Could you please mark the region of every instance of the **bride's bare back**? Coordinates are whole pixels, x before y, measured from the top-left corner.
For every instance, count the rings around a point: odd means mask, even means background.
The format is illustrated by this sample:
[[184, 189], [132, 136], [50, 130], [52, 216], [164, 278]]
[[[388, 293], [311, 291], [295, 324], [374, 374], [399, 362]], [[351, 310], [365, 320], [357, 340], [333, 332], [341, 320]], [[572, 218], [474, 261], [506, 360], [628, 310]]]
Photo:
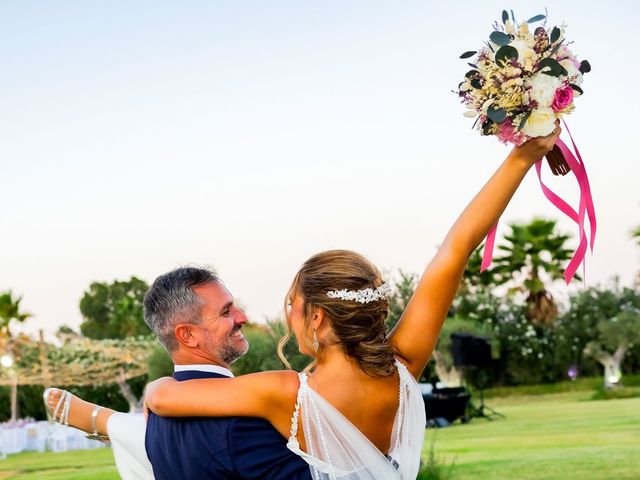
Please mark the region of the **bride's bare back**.
[[[399, 394], [400, 382], [397, 374], [384, 377], [372, 377], [363, 372], [358, 366], [347, 360], [337, 360], [336, 365], [328, 368], [318, 368], [308, 379], [308, 385], [334, 407], [372, 442], [381, 452], [385, 454], [389, 451], [393, 426], [399, 404]], [[304, 448], [304, 439], [302, 435], [297, 435], [300, 442]], [[298, 432], [302, 432], [301, 424]]]

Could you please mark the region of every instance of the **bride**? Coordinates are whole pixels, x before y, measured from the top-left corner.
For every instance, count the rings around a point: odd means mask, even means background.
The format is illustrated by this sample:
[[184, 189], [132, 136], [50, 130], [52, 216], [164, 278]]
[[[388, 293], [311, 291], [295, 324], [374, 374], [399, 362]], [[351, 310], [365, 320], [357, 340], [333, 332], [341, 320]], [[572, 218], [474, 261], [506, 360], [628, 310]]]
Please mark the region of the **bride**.
[[288, 440], [288, 447], [309, 463], [313, 479], [414, 479], [418, 472], [424, 436], [425, 418], [424, 405], [416, 382], [431, 355], [469, 257], [501, 215], [528, 170], [552, 148], [561, 131], [557, 125], [552, 135], [532, 140], [515, 148], [454, 224], [437, 253], [424, 272], [402, 317], [391, 333], [386, 334], [384, 321], [388, 313], [387, 288], [377, 268], [360, 255], [347, 251], [328, 251], [314, 256], [305, 262], [295, 277], [287, 297], [286, 319], [290, 331], [295, 335], [301, 352], [316, 359], [311, 372], [270, 371], [229, 378], [202, 379], [179, 382], [171, 378], [163, 378], [148, 384], [145, 401], [147, 408], [160, 416], [248, 416], [265, 418]]

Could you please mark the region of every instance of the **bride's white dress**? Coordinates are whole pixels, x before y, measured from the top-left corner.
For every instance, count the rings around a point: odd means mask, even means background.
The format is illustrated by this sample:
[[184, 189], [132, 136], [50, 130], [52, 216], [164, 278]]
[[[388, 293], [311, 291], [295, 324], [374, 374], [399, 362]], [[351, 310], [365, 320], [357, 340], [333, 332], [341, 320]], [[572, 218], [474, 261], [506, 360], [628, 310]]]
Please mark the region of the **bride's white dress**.
[[145, 441], [146, 425], [143, 416], [123, 413], [114, 413], [109, 418], [107, 422], [107, 432], [109, 436], [117, 469], [122, 480], [154, 480], [152, 467], [147, 457], [145, 447]]
[[[424, 402], [416, 380], [402, 363], [395, 361], [400, 378], [399, 397], [399, 406], [394, 422], [389, 454], [385, 455], [341, 413], [308, 385], [306, 373], [299, 373], [300, 383], [295, 410], [292, 419], [291, 432], [288, 444], [289, 449], [303, 458], [310, 466], [313, 480], [414, 480], [418, 474], [426, 421]], [[301, 450], [297, 437], [299, 415], [300, 416], [306, 447], [306, 453]]]

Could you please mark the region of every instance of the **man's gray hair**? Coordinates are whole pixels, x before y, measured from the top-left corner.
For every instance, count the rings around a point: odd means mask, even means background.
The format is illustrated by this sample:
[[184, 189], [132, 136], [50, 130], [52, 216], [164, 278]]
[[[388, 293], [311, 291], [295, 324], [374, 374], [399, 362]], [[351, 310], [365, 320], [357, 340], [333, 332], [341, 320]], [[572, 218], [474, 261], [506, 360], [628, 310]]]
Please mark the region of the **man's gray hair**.
[[160, 342], [169, 353], [174, 351], [179, 347], [174, 332], [175, 326], [181, 323], [188, 323], [197, 324], [201, 322], [202, 300], [193, 292], [194, 287], [202, 286], [219, 281], [217, 274], [213, 269], [197, 267], [181, 267], [157, 277], [144, 298], [144, 318], [146, 323], [155, 334]]

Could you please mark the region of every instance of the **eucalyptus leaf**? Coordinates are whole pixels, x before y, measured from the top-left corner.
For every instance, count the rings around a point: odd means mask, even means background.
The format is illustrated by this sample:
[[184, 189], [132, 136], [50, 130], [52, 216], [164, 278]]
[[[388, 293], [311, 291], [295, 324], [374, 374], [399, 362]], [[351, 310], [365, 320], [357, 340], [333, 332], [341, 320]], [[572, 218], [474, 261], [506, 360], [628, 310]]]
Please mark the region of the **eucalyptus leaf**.
[[548, 75], [553, 76], [567, 75], [566, 69], [556, 60], [552, 58], [548, 57], [543, 59], [539, 63], [539, 67], [540, 71], [548, 67], [549, 70], [542, 72]]
[[518, 127], [518, 130], [522, 130], [526, 124], [527, 121], [530, 116], [532, 111], [530, 110], [531, 111], [527, 111], [523, 117]]
[[482, 125], [482, 131], [484, 135], [488, 135], [489, 133], [490, 128], [492, 127], [493, 123], [491, 120], [488, 119], [484, 121]]
[[490, 40], [495, 44], [500, 46], [504, 46], [509, 44], [511, 40], [511, 38], [509, 35], [499, 31], [495, 31], [490, 34]]
[[509, 45], [505, 45], [498, 49], [495, 55], [495, 61], [499, 66], [502, 63], [508, 62], [511, 60], [518, 60], [518, 53], [517, 49]]
[[528, 20], [527, 19], [527, 23], [533, 23], [544, 20], [546, 17], [545, 15], [541, 14], [533, 17]]
[[476, 64], [470, 63], [468, 63], [468, 65], [475, 69], [478, 69], [479, 68]]
[[471, 86], [477, 89], [481, 89], [482, 87], [482, 83], [480, 79], [476, 78], [475, 78], [470, 82], [471, 84]]
[[516, 22], [513, 10], [510, 10], [511, 16], [512, 21], [514, 25], [518, 23]]
[[558, 27], [554, 27], [552, 30], [550, 37], [550, 41], [551, 43], [555, 43], [560, 37], [561, 33], [561, 31]]
[[591, 71], [591, 67], [590, 63], [586, 60], [583, 60], [580, 65], [579, 70], [582, 74], [587, 73]]
[[581, 95], [584, 93], [582, 89], [578, 86], [574, 84], [570, 84], [571, 88], [577, 92]]
[[480, 73], [478, 70], [470, 70], [465, 74], [465, 78], [469, 78], [467, 79], [474, 77]]
[[503, 10], [502, 13], [502, 20], [503, 24], [507, 24], [506, 23], [509, 19], [509, 15], [507, 11], [505, 10]]
[[498, 124], [503, 122], [506, 118], [507, 117], [507, 113], [505, 109], [503, 108], [494, 109], [493, 107], [490, 107], [487, 112], [487, 114], [488, 118], [492, 120], [493, 122]]
[[477, 53], [476, 51], [467, 51], [460, 55], [460, 57], [458, 58], [463, 59], [469, 58], [471, 57]]

